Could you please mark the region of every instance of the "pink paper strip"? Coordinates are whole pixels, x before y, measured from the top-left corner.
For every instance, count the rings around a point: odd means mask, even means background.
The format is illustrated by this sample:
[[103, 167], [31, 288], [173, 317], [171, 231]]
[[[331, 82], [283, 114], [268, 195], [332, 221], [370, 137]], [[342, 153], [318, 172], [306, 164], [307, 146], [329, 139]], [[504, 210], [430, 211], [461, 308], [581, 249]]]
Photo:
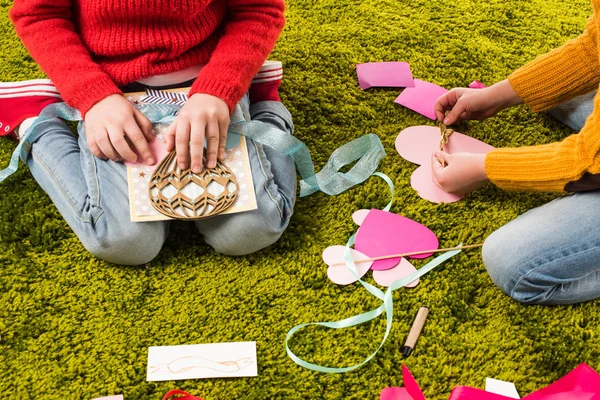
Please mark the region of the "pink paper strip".
[[414, 87], [413, 75], [407, 62], [376, 62], [372, 63], [357, 64], [356, 67], [358, 80], [360, 88], [364, 90], [373, 87]]
[[448, 91], [448, 90], [437, 85], [418, 79], [414, 79], [415, 86], [412, 88], [407, 88], [395, 99], [395, 103], [397, 103], [421, 114], [433, 120], [436, 120], [434, 111], [434, 107], [436, 100]]

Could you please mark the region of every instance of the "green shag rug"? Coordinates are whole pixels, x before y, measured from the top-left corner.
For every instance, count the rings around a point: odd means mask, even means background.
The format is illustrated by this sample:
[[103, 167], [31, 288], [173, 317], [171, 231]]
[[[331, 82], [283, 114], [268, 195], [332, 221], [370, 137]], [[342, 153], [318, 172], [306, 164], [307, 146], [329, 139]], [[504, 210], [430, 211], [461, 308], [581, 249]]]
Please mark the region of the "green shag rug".
[[[249, 257], [229, 258], [214, 253], [189, 224], [177, 224], [159, 257], [147, 267], [119, 267], [94, 259], [84, 249], [25, 167], [1, 186], [0, 209], [0, 392], [5, 399], [84, 399], [123, 392], [126, 399], [160, 399], [167, 390], [179, 387], [207, 399], [377, 399], [383, 387], [401, 384], [400, 364], [407, 363], [429, 399], [446, 399], [454, 385], [484, 386], [485, 376], [512, 381], [523, 395], [553, 382], [583, 361], [600, 370], [600, 354], [598, 301], [570, 307], [522, 306], [507, 297], [489, 281], [478, 250], [465, 251], [422, 279], [417, 289], [395, 292], [395, 320], [392, 334], [380, 353], [369, 364], [353, 372], [334, 376], [302, 369], [287, 358], [284, 347], [285, 332], [298, 323], [339, 319], [372, 309], [380, 304], [357, 284], [342, 288], [329, 283], [320, 255], [325, 247], [344, 243], [355, 230], [350, 214], [361, 208], [382, 208], [387, 202], [387, 186], [377, 177], [336, 197], [318, 194], [299, 200], [289, 228], [277, 244]], [[525, 211], [551, 200], [551, 195], [505, 193], [489, 185], [458, 204], [434, 205], [418, 197], [408, 184], [415, 166], [401, 159], [392, 146], [397, 134], [404, 128], [433, 122], [393, 103], [399, 89], [359, 90], [355, 73], [355, 63], [398, 60], [410, 62], [414, 76], [448, 87], [463, 86], [477, 78], [488, 85], [502, 79], [518, 66], [580, 34], [591, 11], [589, 0], [454, 0], [288, 0], [287, 25], [271, 58], [283, 60], [285, 73], [281, 97], [294, 116], [297, 136], [307, 144], [319, 169], [335, 148], [366, 133], [377, 133], [389, 152], [380, 169], [391, 177], [398, 188], [393, 211], [428, 225], [439, 237], [442, 246], [483, 241], [488, 234]], [[148, 346], [256, 340], [259, 366], [259, 377], [153, 383], [145, 382]], [[384, 319], [341, 333], [309, 328], [293, 339], [293, 350], [310, 360], [335, 367], [360, 361], [375, 349], [384, 331]], [[521, 106], [482, 123], [469, 123], [465, 132], [498, 147], [556, 141], [570, 132], [544, 115], [535, 115]], [[13, 81], [44, 76], [16, 37], [8, 17], [11, 0], [0, 0], [0, 81]], [[420, 305], [429, 305], [431, 314], [413, 357], [403, 360], [399, 350]], [[4, 168], [16, 144], [0, 140], [0, 165]]]

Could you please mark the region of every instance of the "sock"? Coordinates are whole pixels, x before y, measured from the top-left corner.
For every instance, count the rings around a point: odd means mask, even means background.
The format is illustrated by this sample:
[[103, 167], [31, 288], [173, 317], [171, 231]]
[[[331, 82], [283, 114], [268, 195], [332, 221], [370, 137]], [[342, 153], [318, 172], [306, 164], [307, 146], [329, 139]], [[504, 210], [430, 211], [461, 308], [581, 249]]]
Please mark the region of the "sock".
[[250, 102], [252, 104], [263, 101], [280, 101], [280, 99], [278, 91], [281, 84], [282, 76], [282, 63], [278, 61], [266, 61], [261, 68], [253, 80], [249, 90]]
[[56, 89], [49, 80], [41, 80], [36, 80], [20, 82], [0, 83], [0, 136], [10, 136], [18, 140], [17, 127], [25, 120], [32, 117], [37, 117], [47, 105], [61, 101], [60, 96]]

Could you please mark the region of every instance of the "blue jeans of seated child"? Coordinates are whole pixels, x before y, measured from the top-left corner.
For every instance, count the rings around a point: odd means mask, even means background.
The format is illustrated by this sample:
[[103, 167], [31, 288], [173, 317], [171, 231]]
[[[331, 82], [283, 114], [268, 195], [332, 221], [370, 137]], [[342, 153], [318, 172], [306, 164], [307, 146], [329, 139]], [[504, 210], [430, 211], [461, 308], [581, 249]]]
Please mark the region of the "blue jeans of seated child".
[[[492, 233], [485, 241], [482, 254], [484, 263], [493, 282], [504, 292], [519, 302], [534, 304], [556, 305], [577, 303], [600, 298], [600, 191], [593, 191], [568, 195], [529, 211]], [[594, 105], [593, 101], [595, 93], [591, 93], [576, 98], [548, 112], [554, 117], [577, 131], [581, 130], [588, 116], [592, 113]]]
[[[112, 263], [126, 265], [137, 265], [149, 262], [160, 252], [169, 230], [169, 221], [147, 222], [130, 222], [126, 166], [122, 163], [102, 160], [94, 157], [88, 149], [84, 129], [79, 125], [79, 138], [75, 137], [62, 120], [54, 119], [44, 123], [45, 133], [33, 144], [27, 163], [35, 179], [46, 192], [87, 250], [98, 257]], [[218, 252], [227, 255], [243, 255], [258, 251], [276, 242], [288, 225], [294, 207], [296, 192], [296, 173], [293, 159], [248, 139], [248, 149], [258, 209], [247, 212], [217, 216], [194, 223], [206, 242]], [[293, 134], [293, 125], [290, 113], [280, 102], [265, 101], [248, 106], [247, 97], [242, 100], [245, 114]]]

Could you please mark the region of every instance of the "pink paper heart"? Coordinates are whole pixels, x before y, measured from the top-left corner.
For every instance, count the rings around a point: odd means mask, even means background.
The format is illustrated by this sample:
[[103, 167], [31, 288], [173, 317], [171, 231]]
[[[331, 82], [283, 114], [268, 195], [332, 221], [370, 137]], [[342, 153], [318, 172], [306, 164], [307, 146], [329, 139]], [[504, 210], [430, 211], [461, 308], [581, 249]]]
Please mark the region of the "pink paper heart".
[[[376, 283], [380, 285], [385, 287], [389, 287], [393, 282], [406, 276], [416, 271], [416, 269], [406, 258], [402, 258], [396, 267], [386, 270], [373, 270], [373, 277]], [[416, 279], [403, 287], [411, 288], [419, 284], [419, 279]]]
[[[445, 192], [436, 185], [432, 179], [431, 164], [431, 157], [434, 152], [439, 149], [440, 137], [440, 131], [438, 127], [424, 126], [415, 126], [403, 130], [398, 136], [395, 143], [396, 149], [403, 158], [421, 166], [411, 175], [411, 185], [418, 193], [424, 199], [437, 203], [450, 203], [458, 200], [462, 197]], [[449, 138], [448, 144], [444, 146], [443, 150], [449, 154], [463, 152], [479, 154], [485, 154], [494, 149], [494, 147], [478, 140], [455, 131]]]
[[[358, 230], [354, 248], [370, 257], [375, 257], [392, 255], [423, 250], [433, 250], [438, 248], [438, 240], [435, 234], [425, 226], [408, 218], [390, 212], [374, 209], [369, 212]], [[392, 268], [400, 262], [400, 258], [393, 258], [373, 262], [371, 269], [376, 270], [384, 270]], [[429, 257], [433, 253], [411, 256], [419, 259]]]
[[[345, 246], [330, 246], [323, 251], [322, 258], [329, 267], [327, 271], [327, 275], [331, 281], [339, 285], [348, 285], [357, 281], [356, 276], [350, 271], [345, 263], [344, 256], [346, 248]], [[360, 260], [369, 258], [368, 256], [354, 249], [350, 249], [359, 277], [364, 276], [371, 267], [373, 263], [372, 261], [360, 262]], [[333, 265], [331, 264], [344, 263], [340, 265]]]
[[355, 223], [360, 226], [363, 222], [371, 210], [363, 209], [361, 209], [352, 214], [352, 218]]

